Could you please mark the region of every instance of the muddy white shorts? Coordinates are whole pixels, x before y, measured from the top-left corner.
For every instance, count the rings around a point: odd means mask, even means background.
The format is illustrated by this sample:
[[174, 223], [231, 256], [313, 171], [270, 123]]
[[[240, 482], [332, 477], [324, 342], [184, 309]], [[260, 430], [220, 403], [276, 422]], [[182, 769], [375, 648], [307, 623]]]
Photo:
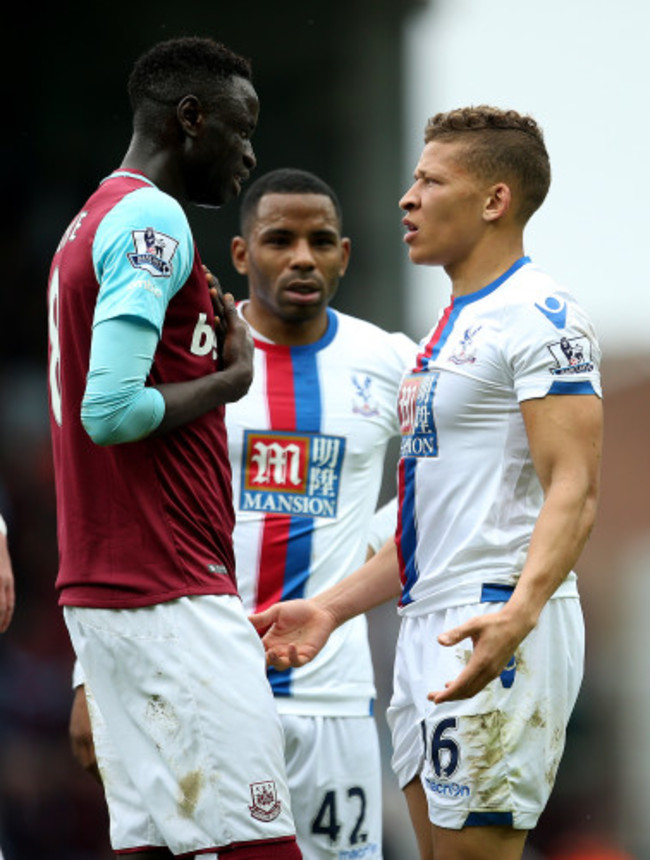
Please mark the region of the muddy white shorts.
[[84, 677], [98, 761], [110, 816], [111, 846], [118, 853], [166, 845], [176, 857], [232, 846], [292, 838], [294, 832], [283, 755], [283, 732], [266, 675], [263, 647], [237, 596], [194, 596], [144, 608], [113, 610], [65, 606], [65, 618]]
[[285, 736], [285, 752], [292, 807], [297, 830], [298, 844], [306, 860], [382, 860], [381, 765], [377, 729], [374, 716], [344, 717], [281, 715]]
[[402, 619], [396, 654], [393, 695], [387, 715], [393, 738], [393, 767], [402, 788], [419, 774], [428, 802], [430, 821], [439, 826], [456, 830], [468, 826], [504, 825], [520, 829], [533, 829], [550, 795], [564, 746], [567, 723], [577, 697], [583, 673], [584, 653], [584, 625], [578, 597], [551, 599], [542, 612], [537, 626], [524, 640], [503, 673], [473, 698], [436, 705], [426, 699], [429, 692], [444, 689], [444, 683], [457, 677], [471, 654], [471, 639], [446, 649], [437, 642], [437, 636], [473, 617], [500, 609], [504, 602], [487, 602]]

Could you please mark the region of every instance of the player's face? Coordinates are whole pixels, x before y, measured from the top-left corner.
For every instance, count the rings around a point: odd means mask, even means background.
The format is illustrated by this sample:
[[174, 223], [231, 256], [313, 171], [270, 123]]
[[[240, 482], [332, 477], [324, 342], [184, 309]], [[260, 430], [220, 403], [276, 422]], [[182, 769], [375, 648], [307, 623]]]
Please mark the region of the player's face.
[[408, 246], [410, 260], [417, 264], [440, 265], [449, 270], [466, 261], [484, 234], [485, 222], [483, 215], [488, 193], [487, 186], [465, 168], [459, 154], [461, 144], [432, 141], [425, 146], [415, 171], [413, 184], [400, 201], [399, 205], [406, 213], [403, 223], [407, 230], [404, 240]]
[[341, 237], [339, 223], [333, 202], [326, 194], [268, 193], [260, 199], [255, 217], [247, 238], [237, 237], [233, 242], [233, 261], [238, 271], [248, 276], [250, 304], [258, 320], [261, 316], [273, 329], [273, 322], [280, 320], [284, 325], [295, 326], [326, 319], [326, 309], [347, 266], [350, 248], [349, 240]]
[[194, 203], [212, 206], [222, 205], [240, 193], [241, 187], [256, 165], [251, 139], [257, 123], [259, 108], [258, 98], [252, 84], [244, 78], [234, 77], [228, 83], [225, 89], [217, 98], [216, 106], [206, 108], [203, 123], [188, 156], [188, 168], [187, 172], [189, 199]]

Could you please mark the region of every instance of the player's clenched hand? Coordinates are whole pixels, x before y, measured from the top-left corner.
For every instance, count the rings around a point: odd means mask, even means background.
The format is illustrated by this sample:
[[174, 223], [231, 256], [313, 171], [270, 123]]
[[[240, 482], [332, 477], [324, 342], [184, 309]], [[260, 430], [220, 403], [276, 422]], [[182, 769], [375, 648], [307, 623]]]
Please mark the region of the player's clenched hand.
[[317, 605], [311, 600], [293, 600], [275, 604], [267, 610], [250, 616], [250, 620], [262, 637], [267, 657], [267, 663], [280, 670], [301, 666], [312, 660], [321, 649], [336, 625], [331, 614]]
[[517, 647], [530, 630], [530, 626], [524, 626], [522, 620], [503, 610], [473, 618], [458, 627], [440, 634], [438, 640], [441, 645], [448, 647], [470, 637], [473, 643], [473, 651], [468, 663], [456, 679], [446, 682], [444, 690], [429, 693], [428, 698], [437, 704], [447, 701], [469, 698], [481, 691], [486, 685], [501, 673], [515, 653]]
[[15, 605], [15, 595], [13, 571], [6, 538], [4, 534], [0, 534], [0, 632], [5, 632], [8, 628], [12, 619]]
[[222, 292], [219, 281], [204, 264], [203, 269], [207, 281], [214, 311], [214, 328], [217, 340], [217, 348], [221, 369], [229, 371], [228, 375], [231, 382], [232, 392], [226, 400], [231, 401], [237, 400], [247, 392], [253, 377], [253, 358], [254, 346], [249, 327], [237, 312], [233, 294]]
[[203, 265], [203, 270], [206, 277], [213, 306], [214, 316], [214, 327], [218, 343], [222, 343], [226, 333], [226, 316], [223, 298], [223, 292], [218, 278], [209, 270], [207, 266]]
[[253, 352], [254, 346], [250, 330], [246, 322], [241, 318], [237, 312], [233, 296], [229, 293], [224, 293], [222, 297], [223, 309], [223, 323], [225, 332], [220, 350], [223, 360], [224, 368], [229, 368], [236, 364], [250, 367], [252, 380]]
[[96, 780], [101, 781], [96, 759], [93, 739], [84, 686], [80, 684], [75, 690], [69, 725], [69, 732], [72, 751], [75, 758]]

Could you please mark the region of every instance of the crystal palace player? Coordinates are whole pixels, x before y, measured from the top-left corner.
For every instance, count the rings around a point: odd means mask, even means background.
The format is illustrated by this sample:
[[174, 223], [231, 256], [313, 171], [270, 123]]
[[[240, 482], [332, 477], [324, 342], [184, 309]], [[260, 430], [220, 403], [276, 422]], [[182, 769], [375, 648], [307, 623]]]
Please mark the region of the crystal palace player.
[[413, 185], [401, 200], [410, 259], [417, 264], [442, 265], [452, 281], [452, 301], [422, 345], [416, 363], [402, 381], [399, 402], [402, 444], [399, 472], [400, 513], [395, 539], [345, 581], [313, 599], [278, 604], [252, 619], [265, 634], [269, 659], [279, 668], [304, 665], [342, 622], [399, 593], [402, 622], [396, 657], [393, 696], [388, 714], [393, 736], [393, 766], [405, 792], [423, 860], [517, 860], [549, 796], [562, 753], [566, 726], [582, 677], [584, 632], [574, 567], [595, 517], [602, 432], [598, 345], [590, 322], [575, 300], [523, 254], [523, 227], [546, 196], [551, 174], [542, 132], [532, 118], [486, 106], [441, 113], [429, 122]]
[[[278, 600], [317, 594], [355, 570], [366, 559], [371, 525], [381, 483], [386, 443], [400, 432], [395, 409], [401, 375], [415, 357], [417, 345], [401, 333], [391, 333], [328, 306], [347, 267], [351, 241], [342, 236], [341, 210], [335, 192], [315, 175], [301, 170], [279, 169], [257, 179], [243, 197], [240, 213], [241, 235], [231, 241], [236, 270], [247, 276], [249, 299], [238, 308], [251, 327], [255, 341], [254, 379], [247, 396], [226, 408], [236, 519], [234, 537], [239, 587], [246, 608], [259, 611]], [[361, 856], [378, 860], [382, 857], [381, 769], [376, 724], [372, 713], [375, 691], [365, 618], [359, 616], [342, 627], [310, 666], [269, 674], [284, 728], [287, 770], [298, 840], [305, 859], [316, 860]], [[395, 507], [390, 505], [373, 520], [386, 519], [384, 542], [395, 530]]]

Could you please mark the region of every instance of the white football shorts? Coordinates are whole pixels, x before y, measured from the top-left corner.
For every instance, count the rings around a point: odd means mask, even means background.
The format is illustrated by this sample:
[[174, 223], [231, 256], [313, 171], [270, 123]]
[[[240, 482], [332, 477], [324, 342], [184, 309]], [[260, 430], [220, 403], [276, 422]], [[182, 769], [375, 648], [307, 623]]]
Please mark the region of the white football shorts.
[[470, 826], [502, 825], [520, 829], [533, 829], [548, 800], [564, 747], [566, 727], [582, 681], [584, 658], [584, 623], [578, 597], [551, 599], [542, 612], [536, 628], [524, 639], [503, 673], [472, 698], [438, 705], [427, 700], [427, 693], [444, 688], [445, 683], [457, 677], [471, 655], [472, 644], [469, 639], [447, 648], [437, 643], [437, 636], [473, 617], [498, 610], [504, 602], [488, 602], [448, 609], [426, 615], [403, 618], [397, 645], [393, 694], [387, 715], [393, 738], [393, 769], [402, 788], [419, 774], [428, 802], [430, 820], [437, 826], [454, 829]]
[[115, 610], [65, 606], [64, 615], [84, 676], [97, 757], [109, 811], [112, 848], [118, 853], [166, 845], [174, 855], [190, 855], [230, 846], [292, 838], [294, 831], [283, 754], [283, 732], [266, 675], [264, 649], [237, 596], [193, 596], [142, 608]]
[[285, 735], [285, 757], [298, 843], [305, 860], [382, 860], [381, 764], [376, 722], [373, 716], [357, 717], [303, 716], [280, 715]]

